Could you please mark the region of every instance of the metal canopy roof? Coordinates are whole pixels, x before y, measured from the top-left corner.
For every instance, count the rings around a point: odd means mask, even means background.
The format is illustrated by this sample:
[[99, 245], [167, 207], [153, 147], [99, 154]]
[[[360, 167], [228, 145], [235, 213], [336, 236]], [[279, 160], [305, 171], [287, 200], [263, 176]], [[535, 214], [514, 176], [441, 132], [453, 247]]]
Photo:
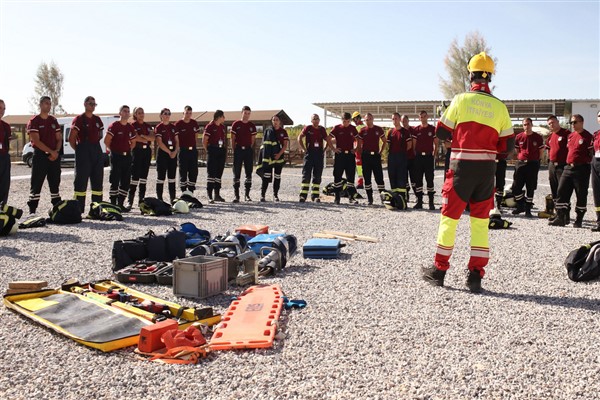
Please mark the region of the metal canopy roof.
[[[344, 112], [352, 113], [357, 110], [363, 115], [368, 112], [372, 113], [375, 119], [382, 120], [389, 120], [392, 113], [397, 112], [401, 114], [405, 114], [411, 119], [417, 118], [420, 111], [423, 110], [427, 111], [430, 116], [437, 117], [437, 108], [442, 104], [442, 100], [416, 100], [413, 101], [357, 102], [349, 102], [313, 103], [313, 105], [324, 109], [326, 117], [340, 118]], [[527, 117], [537, 120], [546, 120], [549, 115], [565, 116], [567, 99], [550, 99], [548, 100], [503, 100], [507, 107], [512, 119], [517, 120]], [[446, 104], [449, 104], [449, 100], [445, 100]]]

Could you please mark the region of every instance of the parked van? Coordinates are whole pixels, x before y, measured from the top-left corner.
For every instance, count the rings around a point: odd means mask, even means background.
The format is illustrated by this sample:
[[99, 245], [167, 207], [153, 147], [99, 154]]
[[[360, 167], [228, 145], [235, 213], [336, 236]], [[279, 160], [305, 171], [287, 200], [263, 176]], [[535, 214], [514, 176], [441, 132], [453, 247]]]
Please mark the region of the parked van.
[[[70, 145], [68, 139], [70, 134], [72, 121], [75, 117], [64, 117], [56, 118], [61, 128], [63, 143], [61, 150], [61, 163], [70, 162], [74, 162], [75, 154], [74, 150]], [[117, 116], [109, 115], [111, 116], [99, 116], [101, 119], [104, 126], [104, 129], [101, 134], [100, 144], [105, 157], [104, 165], [109, 166], [109, 156], [104, 143], [104, 135], [110, 124], [121, 119]], [[32, 160], [34, 148], [30, 140], [25, 145], [22, 152], [22, 159], [30, 168], [32, 165]]]

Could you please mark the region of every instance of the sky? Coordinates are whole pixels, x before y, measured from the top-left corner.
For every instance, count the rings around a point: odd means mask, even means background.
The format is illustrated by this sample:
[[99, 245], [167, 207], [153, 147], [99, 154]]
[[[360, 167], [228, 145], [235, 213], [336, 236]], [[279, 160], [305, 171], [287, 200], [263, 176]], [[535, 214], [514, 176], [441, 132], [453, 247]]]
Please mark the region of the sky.
[[351, 2], [279, 1], [54, 1], [0, 0], [0, 98], [5, 101], [8, 115], [31, 113], [30, 99], [34, 92], [34, 77], [40, 63], [54, 61], [65, 75], [62, 105], [68, 113], [83, 113], [83, 99], [90, 94], [96, 98], [98, 114], [117, 112], [120, 105], [143, 106], [147, 112], [157, 112], [165, 106], [175, 113], [189, 103], [195, 111], [240, 110], [244, 104], [256, 109], [284, 109], [296, 124], [308, 124], [312, 113], [323, 113], [311, 103], [320, 102], [442, 100], [439, 77], [446, 77], [443, 60], [453, 39], [461, 43], [469, 32], [480, 31], [498, 60], [494, 94], [501, 99], [599, 99], [600, 92], [600, 1], [542, 2], [538, 1], [468, 2], [422, 1]]

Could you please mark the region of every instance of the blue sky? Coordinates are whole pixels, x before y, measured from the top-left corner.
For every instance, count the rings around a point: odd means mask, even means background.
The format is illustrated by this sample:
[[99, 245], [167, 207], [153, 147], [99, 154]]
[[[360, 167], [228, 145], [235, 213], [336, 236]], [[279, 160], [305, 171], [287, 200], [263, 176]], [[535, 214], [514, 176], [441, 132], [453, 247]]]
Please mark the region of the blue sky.
[[62, 103], [67, 112], [81, 112], [84, 96], [94, 95], [98, 103], [97, 112], [116, 112], [121, 104], [144, 107], [148, 113], [166, 106], [177, 112], [189, 103], [196, 110], [237, 110], [246, 104], [255, 109], [285, 109], [296, 123], [308, 123], [312, 112], [321, 112], [311, 103], [330, 101], [427, 100], [442, 99], [438, 76], [445, 76], [443, 60], [454, 37], [461, 43], [467, 33], [477, 30], [485, 37], [499, 63], [495, 83], [497, 96], [504, 99], [600, 98], [600, 2], [375, 2], [128, 2], [24, 1], [0, 0], [0, 97], [7, 103], [7, 115], [30, 113], [28, 99], [33, 93], [35, 72], [40, 62], [54, 60], [66, 76]]

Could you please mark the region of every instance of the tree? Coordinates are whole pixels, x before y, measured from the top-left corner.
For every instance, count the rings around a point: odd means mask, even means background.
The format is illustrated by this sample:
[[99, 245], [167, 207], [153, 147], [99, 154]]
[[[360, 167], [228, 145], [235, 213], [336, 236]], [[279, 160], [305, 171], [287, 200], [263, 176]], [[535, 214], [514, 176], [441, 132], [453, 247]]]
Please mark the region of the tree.
[[60, 103], [63, 87], [64, 76], [53, 60], [49, 64], [44, 62], [40, 64], [37, 70], [35, 78], [35, 85], [34, 94], [30, 100], [31, 107], [33, 112], [38, 112], [39, 100], [42, 96], [49, 96], [52, 100], [52, 105], [51, 114], [67, 114]]
[[[445, 98], [451, 99], [457, 94], [465, 92], [470, 89], [469, 74], [467, 70], [467, 66], [469, 61], [472, 56], [483, 51], [489, 54], [491, 50], [482, 35], [478, 31], [467, 33], [463, 45], [460, 47], [456, 38], [451, 42], [450, 47], [444, 61], [445, 67], [449, 76], [448, 80], [440, 77], [440, 88]], [[492, 57], [497, 67], [498, 60]]]

